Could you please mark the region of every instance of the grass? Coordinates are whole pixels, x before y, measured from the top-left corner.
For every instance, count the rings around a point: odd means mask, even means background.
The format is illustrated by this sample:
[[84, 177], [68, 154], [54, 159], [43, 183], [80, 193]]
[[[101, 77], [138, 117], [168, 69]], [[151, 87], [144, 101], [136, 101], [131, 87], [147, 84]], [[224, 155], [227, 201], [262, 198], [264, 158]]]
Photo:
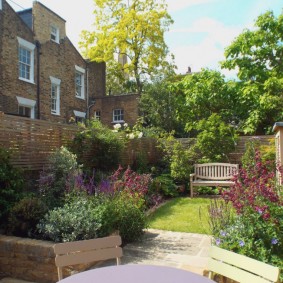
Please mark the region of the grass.
[[207, 208], [210, 203], [210, 199], [206, 198], [176, 198], [169, 201], [159, 208], [149, 216], [149, 228], [164, 230], [204, 234], [210, 234], [210, 231], [208, 221], [208, 210]]

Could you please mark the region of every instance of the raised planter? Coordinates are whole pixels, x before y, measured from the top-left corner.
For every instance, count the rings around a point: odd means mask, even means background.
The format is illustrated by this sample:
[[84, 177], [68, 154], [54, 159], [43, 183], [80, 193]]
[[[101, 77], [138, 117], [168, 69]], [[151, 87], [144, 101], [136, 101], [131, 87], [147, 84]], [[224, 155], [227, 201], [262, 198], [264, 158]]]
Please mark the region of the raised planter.
[[[46, 241], [10, 236], [0, 235], [0, 273], [13, 278], [42, 283], [58, 282], [57, 270], [55, 263], [55, 255], [53, 249], [54, 242]], [[85, 265], [79, 265], [73, 266], [63, 269], [64, 277], [85, 270], [96, 263]]]

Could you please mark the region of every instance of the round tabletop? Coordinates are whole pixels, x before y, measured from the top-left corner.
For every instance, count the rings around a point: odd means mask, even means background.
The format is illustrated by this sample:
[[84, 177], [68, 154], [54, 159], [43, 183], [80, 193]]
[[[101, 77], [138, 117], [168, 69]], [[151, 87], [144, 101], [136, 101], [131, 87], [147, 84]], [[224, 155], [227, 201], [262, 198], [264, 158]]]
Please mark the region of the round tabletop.
[[90, 270], [73, 275], [62, 280], [59, 282], [66, 283], [91, 283], [95, 282], [108, 283], [175, 283], [210, 283], [215, 282], [207, 278], [197, 274], [181, 269], [163, 266], [143, 265], [121, 265], [117, 266], [103, 267]]

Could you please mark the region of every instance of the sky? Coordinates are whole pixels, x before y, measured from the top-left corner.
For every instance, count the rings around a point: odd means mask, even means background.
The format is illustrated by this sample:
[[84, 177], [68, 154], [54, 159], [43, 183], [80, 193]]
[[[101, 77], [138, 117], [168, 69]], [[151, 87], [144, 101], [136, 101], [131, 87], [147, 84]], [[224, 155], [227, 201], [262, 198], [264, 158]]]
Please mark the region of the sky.
[[[252, 29], [255, 21], [258, 16], [269, 10], [273, 11], [276, 16], [283, 12], [283, 0], [166, 0], [168, 5], [168, 11], [175, 23], [170, 26], [170, 30], [165, 35], [165, 39], [170, 51], [175, 57], [175, 63], [177, 66], [177, 73], [185, 74], [189, 66], [193, 72], [198, 72], [203, 68], [207, 68], [221, 71], [224, 75], [233, 77], [233, 73], [226, 70], [221, 70], [219, 62], [224, 59], [224, 49], [245, 29]], [[77, 48], [80, 37], [81, 30], [93, 30], [94, 17], [92, 13], [94, 9], [93, 0], [82, 0], [78, 1], [64, 0], [40, 0], [40, 2], [52, 10], [66, 20], [66, 25], [67, 35]], [[10, 5], [17, 11], [32, 7], [32, 0], [7, 0]]]

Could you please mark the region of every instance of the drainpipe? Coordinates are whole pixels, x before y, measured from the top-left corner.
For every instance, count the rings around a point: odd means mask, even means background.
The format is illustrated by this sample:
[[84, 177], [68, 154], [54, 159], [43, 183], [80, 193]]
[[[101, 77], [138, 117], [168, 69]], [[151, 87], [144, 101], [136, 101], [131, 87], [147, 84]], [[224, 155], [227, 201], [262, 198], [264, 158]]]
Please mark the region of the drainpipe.
[[40, 119], [41, 117], [40, 104], [40, 54], [41, 46], [39, 41], [36, 41], [37, 55], [37, 119], [41, 120]]

